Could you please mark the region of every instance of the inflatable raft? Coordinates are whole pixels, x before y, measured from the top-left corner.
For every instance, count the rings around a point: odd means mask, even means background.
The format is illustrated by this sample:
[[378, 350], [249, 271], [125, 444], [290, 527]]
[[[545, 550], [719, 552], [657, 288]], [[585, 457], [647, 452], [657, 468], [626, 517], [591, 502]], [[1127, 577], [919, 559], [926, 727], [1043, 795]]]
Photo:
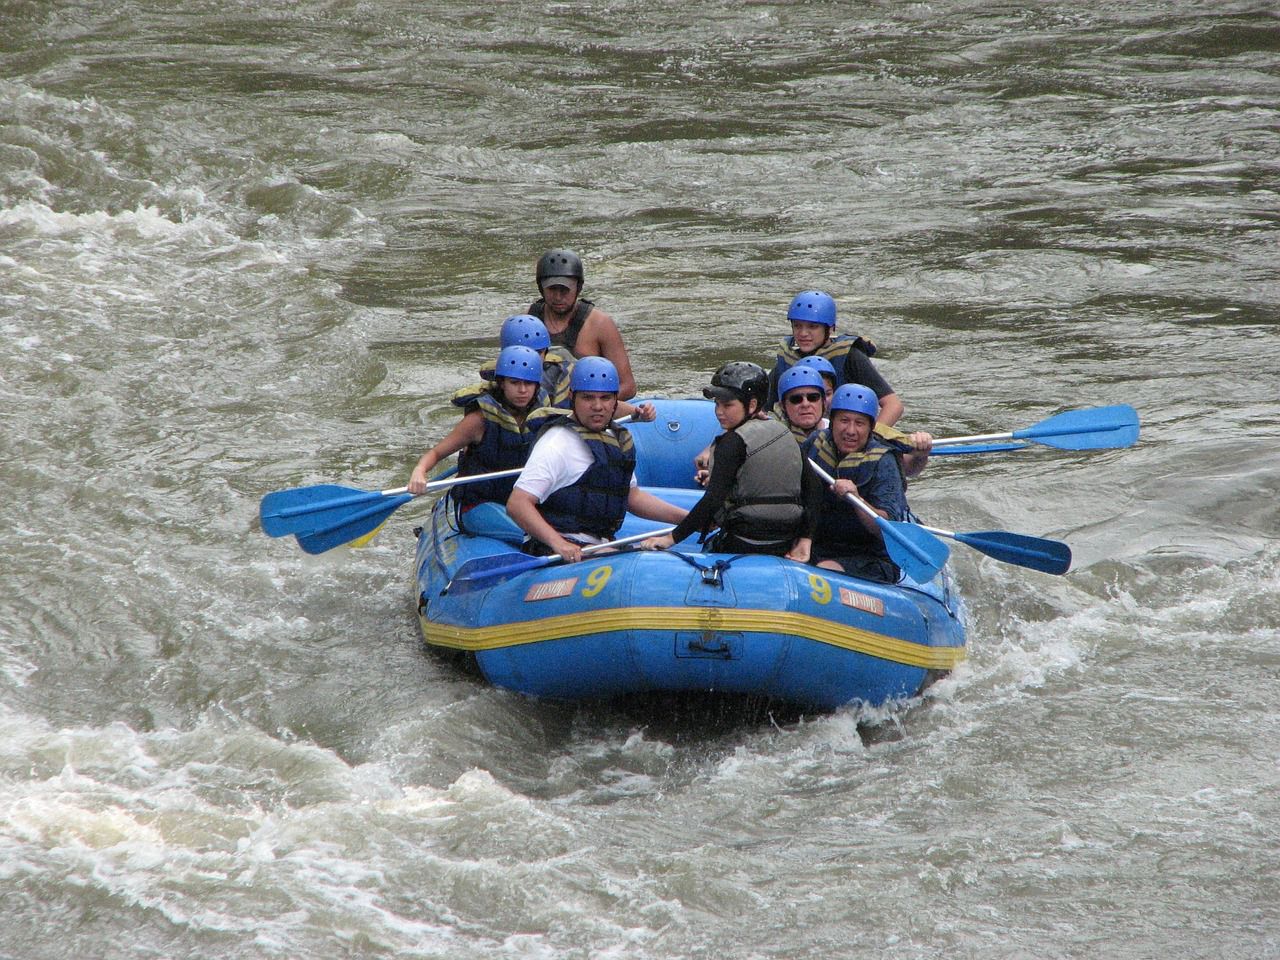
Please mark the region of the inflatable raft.
[[[429, 647], [466, 652], [489, 683], [527, 695], [574, 700], [611, 698], [637, 694], [710, 692], [762, 698], [820, 711], [857, 703], [876, 705], [913, 695], [964, 658], [962, 604], [945, 569], [930, 582], [874, 583], [778, 558], [704, 553], [692, 539], [664, 553], [630, 550], [595, 555], [576, 564], [520, 559], [521, 533], [499, 504], [482, 504], [459, 519], [450, 497], [437, 502], [428, 525], [420, 530], [416, 554], [418, 608], [423, 635]], [[690, 507], [702, 494], [692, 481], [693, 458], [719, 431], [710, 402], [698, 400], [658, 401], [655, 422], [629, 425], [637, 446], [637, 478], [650, 492], [678, 505]], [[629, 515], [618, 537], [642, 533], [660, 525]], [[493, 573], [455, 579], [465, 563], [468, 571], [493, 564]]]

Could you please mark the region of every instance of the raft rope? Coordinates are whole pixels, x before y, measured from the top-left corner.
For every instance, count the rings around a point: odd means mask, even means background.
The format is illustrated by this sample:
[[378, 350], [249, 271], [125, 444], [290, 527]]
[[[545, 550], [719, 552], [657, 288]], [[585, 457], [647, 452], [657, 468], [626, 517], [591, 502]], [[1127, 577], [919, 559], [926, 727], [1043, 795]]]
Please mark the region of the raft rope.
[[709, 566], [700, 563], [690, 555], [674, 550], [668, 550], [669, 554], [677, 557], [699, 570], [704, 583], [723, 588], [722, 574], [727, 571], [735, 561], [746, 555], [742, 554], [735, 555], [727, 559], [718, 559]]

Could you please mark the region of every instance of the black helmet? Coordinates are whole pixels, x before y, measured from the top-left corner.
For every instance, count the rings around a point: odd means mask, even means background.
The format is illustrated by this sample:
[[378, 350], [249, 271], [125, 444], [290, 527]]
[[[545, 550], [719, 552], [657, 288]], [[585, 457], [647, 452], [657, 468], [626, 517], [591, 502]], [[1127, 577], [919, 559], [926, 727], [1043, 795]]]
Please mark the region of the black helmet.
[[556, 277], [568, 277], [576, 280], [580, 290], [584, 282], [584, 272], [581, 258], [571, 250], [563, 249], [556, 249], [545, 252], [536, 265], [536, 280], [539, 291], [543, 289], [546, 280]]
[[755, 363], [743, 361], [733, 361], [722, 366], [712, 377], [711, 386], [703, 390], [704, 396], [710, 399], [737, 399], [749, 408], [751, 399], [757, 400], [757, 410], [765, 405], [769, 388], [769, 377], [765, 370]]

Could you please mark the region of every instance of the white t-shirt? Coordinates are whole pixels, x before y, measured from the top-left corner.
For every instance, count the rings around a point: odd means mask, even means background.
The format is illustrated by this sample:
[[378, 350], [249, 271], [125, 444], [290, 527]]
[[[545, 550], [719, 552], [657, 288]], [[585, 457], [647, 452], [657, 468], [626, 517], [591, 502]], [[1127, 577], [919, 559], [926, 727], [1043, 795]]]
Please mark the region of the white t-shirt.
[[[515, 487], [529, 493], [538, 503], [542, 503], [553, 493], [576, 482], [595, 462], [588, 446], [581, 436], [570, 427], [560, 425], [550, 429], [537, 440], [524, 467], [514, 483]], [[633, 472], [630, 487], [638, 486]]]

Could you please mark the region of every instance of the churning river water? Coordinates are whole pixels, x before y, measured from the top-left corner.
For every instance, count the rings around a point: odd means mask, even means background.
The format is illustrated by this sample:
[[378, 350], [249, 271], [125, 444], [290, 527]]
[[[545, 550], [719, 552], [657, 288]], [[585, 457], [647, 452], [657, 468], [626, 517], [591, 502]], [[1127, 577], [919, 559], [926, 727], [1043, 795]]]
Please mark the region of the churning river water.
[[[1280, 956], [1280, 26], [1273, 4], [1233, 2], [563, 2], [0, 0], [0, 958], [98, 958], [1275, 958]], [[869, 335], [914, 427], [944, 436], [1012, 430], [1066, 409], [1129, 402], [1144, 419], [1132, 449], [948, 458], [912, 486], [913, 506], [931, 523], [954, 530], [1002, 529], [1067, 540], [1077, 561], [1061, 579], [995, 562], [956, 545], [953, 566], [969, 607], [969, 661], [920, 700], [891, 709], [778, 720], [535, 702], [489, 688], [423, 652], [413, 609], [411, 532], [426, 506], [403, 507], [368, 549], [310, 557], [256, 528], [257, 501], [272, 490], [325, 481], [373, 489], [403, 485], [417, 456], [456, 420], [446, 400], [494, 350], [498, 322], [533, 299], [535, 258], [552, 245], [584, 255], [588, 294], [620, 322], [643, 394], [691, 396], [723, 360], [771, 358], [793, 293], [818, 286], [838, 298], [841, 330]]]

